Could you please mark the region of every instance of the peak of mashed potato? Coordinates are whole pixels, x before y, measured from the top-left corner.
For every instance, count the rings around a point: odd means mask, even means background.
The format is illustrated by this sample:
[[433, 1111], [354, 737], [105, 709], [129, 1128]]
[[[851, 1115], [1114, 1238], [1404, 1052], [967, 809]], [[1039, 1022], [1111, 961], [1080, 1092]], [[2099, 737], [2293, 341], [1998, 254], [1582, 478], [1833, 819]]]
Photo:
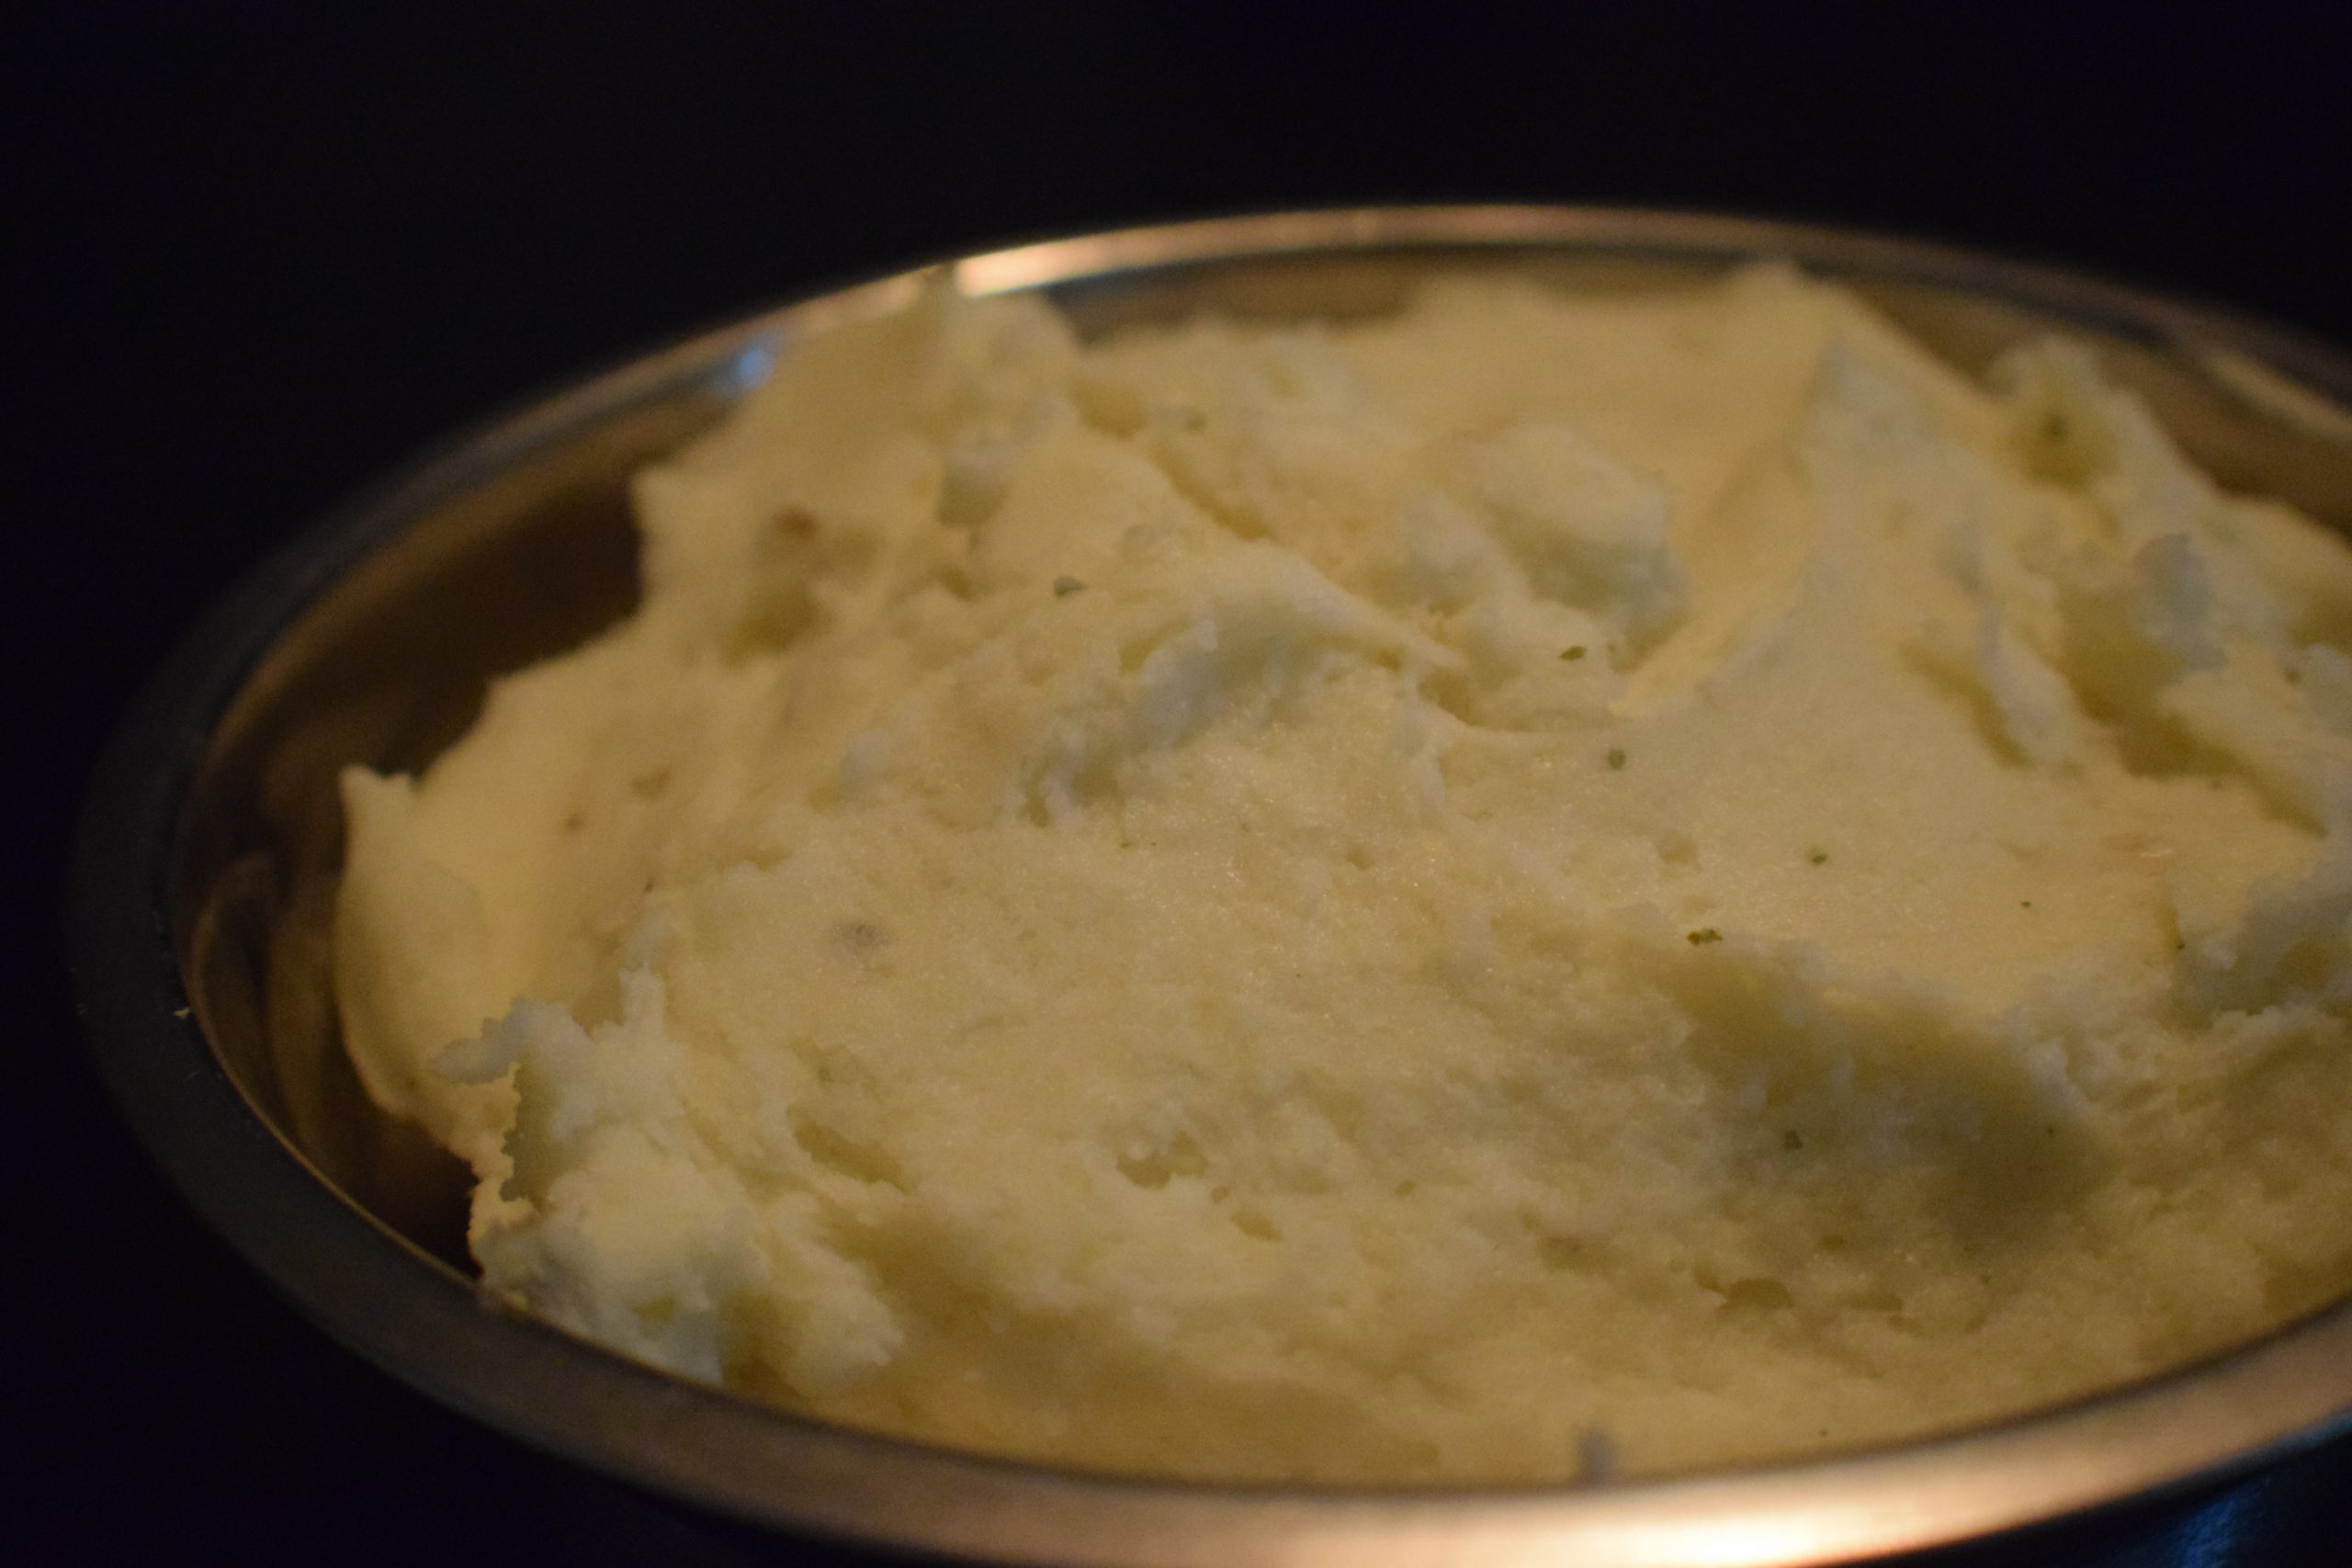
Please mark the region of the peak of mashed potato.
[[1347, 326], [1197, 323], [1083, 343], [1039, 299], [929, 299], [799, 347], [722, 428], [639, 478], [647, 595], [638, 615], [575, 653], [499, 682], [477, 728], [417, 780], [351, 772], [336, 974], [349, 1045], [376, 1098], [435, 1132], [480, 1173], [471, 1239], [491, 1290], [631, 1355], [866, 1427], [1051, 1461], [1190, 1476], [1386, 1483], [1572, 1479], [1607, 1452], [1638, 1472], [1767, 1459], [1950, 1427], [2120, 1382], [2242, 1339], [2351, 1287], [2352, 550], [2283, 506], [2221, 493], [2078, 346], [2028, 347], [1975, 387], [1841, 292], [1769, 265], [1686, 293], [1577, 298], [1489, 276], [1437, 281], [1396, 317]]

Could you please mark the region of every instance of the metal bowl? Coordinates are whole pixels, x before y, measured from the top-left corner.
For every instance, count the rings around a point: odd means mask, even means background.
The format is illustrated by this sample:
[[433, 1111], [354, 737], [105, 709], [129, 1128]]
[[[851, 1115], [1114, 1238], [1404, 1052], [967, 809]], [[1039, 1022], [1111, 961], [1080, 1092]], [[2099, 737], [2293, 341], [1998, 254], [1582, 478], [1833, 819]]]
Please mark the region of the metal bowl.
[[[789, 342], [910, 299], [924, 275], [905, 274], [754, 317], [642, 358], [449, 444], [283, 551], [209, 615], [143, 695], [97, 774], [78, 849], [73, 933], [81, 998], [109, 1083], [149, 1148], [204, 1216], [334, 1336], [413, 1385], [519, 1438], [691, 1503], [756, 1524], [1019, 1562], [1119, 1564], [1787, 1564], [1844, 1560], [1969, 1540], [2240, 1473], [2352, 1425], [2352, 1303], [2341, 1303], [2226, 1356], [2112, 1393], [1932, 1440], [1734, 1472], [1542, 1490], [1350, 1492], [1178, 1484], [1008, 1462], [844, 1430], [660, 1373], [484, 1302], [462, 1249], [462, 1168], [368, 1103], [340, 1051], [324, 958], [343, 832], [334, 777], [346, 761], [413, 769], [464, 730], [491, 675], [561, 649], [627, 611], [636, 592], [625, 476], [718, 418]], [[2080, 276], [1928, 244], [1770, 222], [1571, 207], [1340, 210], [1181, 224], [1025, 246], [948, 264], [965, 291], [1044, 290], [1088, 333], [1214, 308], [1235, 316], [1341, 318], [1383, 310], [1431, 267], [1502, 268], [1577, 288], [1653, 288], [1774, 255], [1849, 285], [1965, 371], [2052, 326], [2087, 340], [2225, 484], [2282, 496], [2340, 529], [2352, 521], [2352, 359], [2286, 331]]]

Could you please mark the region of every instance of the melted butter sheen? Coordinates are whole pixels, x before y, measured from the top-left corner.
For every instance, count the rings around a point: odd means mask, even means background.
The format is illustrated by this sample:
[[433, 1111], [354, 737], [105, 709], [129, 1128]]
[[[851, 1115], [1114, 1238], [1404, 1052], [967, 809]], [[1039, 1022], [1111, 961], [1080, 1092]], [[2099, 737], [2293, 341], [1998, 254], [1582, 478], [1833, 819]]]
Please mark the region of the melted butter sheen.
[[2039, 344], [1970, 385], [1841, 293], [1769, 266], [1690, 293], [1567, 298], [1495, 279], [1440, 281], [1395, 318], [1345, 327], [1198, 324], [1081, 344], [1043, 303], [947, 299], [807, 344], [719, 431], [638, 479], [649, 594], [639, 614], [587, 648], [501, 682], [477, 729], [418, 780], [353, 772], [336, 963], [347, 1038], [376, 1098], [434, 1130], [480, 1172], [471, 1238], [491, 1288], [634, 1356], [865, 1427], [1047, 1461], [1186, 1475], [1366, 1482], [1537, 1480], [1747, 1461], [1945, 1428], [2118, 1383], [2240, 1339], [2352, 1286], [2352, 551], [2282, 506], [2221, 494], [2078, 347]]

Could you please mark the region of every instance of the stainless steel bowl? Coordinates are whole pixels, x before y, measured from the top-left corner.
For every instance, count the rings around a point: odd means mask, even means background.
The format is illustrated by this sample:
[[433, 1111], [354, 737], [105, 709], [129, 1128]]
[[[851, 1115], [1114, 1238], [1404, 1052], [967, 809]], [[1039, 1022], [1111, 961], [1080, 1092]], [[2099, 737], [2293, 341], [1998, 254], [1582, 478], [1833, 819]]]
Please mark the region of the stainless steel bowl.
[[[1790, 1564], [1837, 1561], [1977, 1538], [2246, 1471], [2352, 1424], [2352, 1303], [2340, 1304], [2226, 1356], [2120, 1392], [1937, 1439], [1739, 1472], [1568, 1488], [1447, 1493], [1337, 1492], [1172, 1484], [1000, 1461], [837, 1428], [659, 1373], [484, 1302], [462, 1251], [462, 1170], [368, 1103], [341, 1054], [325, 973], [327, 919], [343, 837], [334, 775], [347, 761], [414, 768], [465, 728], [490, 675], [562, 649], [626, 611], [636, 590], [624, 477], [718, 417], [786, 344], [911, 298], [923, 275], [909, 273], [761, 315], [668, 348], [457, 440], [290, 547], [210, 613], [127, 720], [92, 790], [78, 854], [74, 936], [81, 998], [108, 1081], [152, 1151], [206, 1218], [333, 1335], [417, 1388], [526, 1440], [709, 1509], [760, 1524], [1021, 1562], [1117, 1564]], [[1443, 208], [1316, 212], [1133, 230], [971, 256], [948, 266], [967, 292], [1046, 291], [1089, 333], [1213, 308], [1240, 316], [1353, 316], [1384, 310], [1430, 267], [1503, 268], [1580, 288], [1644, 288], [1700, 277], [1747, 258], [1781, 255], [1849, 285], [1965, 370], [2052, 325], [2087, 340], [2224, 483], [2283, 496], [2339, 528], [2352, 525], [2352, 358], [2279, 329], [2075, 276], [1928, 244], [1745, 220], [1570, 208]]]

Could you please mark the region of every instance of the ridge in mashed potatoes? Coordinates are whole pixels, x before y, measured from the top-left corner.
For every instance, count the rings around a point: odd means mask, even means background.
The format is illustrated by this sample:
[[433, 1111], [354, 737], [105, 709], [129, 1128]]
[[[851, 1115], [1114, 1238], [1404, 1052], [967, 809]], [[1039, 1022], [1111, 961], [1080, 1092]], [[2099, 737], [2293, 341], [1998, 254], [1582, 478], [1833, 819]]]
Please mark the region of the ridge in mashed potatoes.
[[474, 1248], [492, 1291], [631, 1355], [864, 1427], [1046, 1461], [1193, 1476], [1376, 1482], [1564, 1479], [1611, 1448], [1634, 1471], [1749, 1461], [1943, 1428], [2120, 1382], [2245, 1338], [2352, 1286], [2352, 550], [2284, 506], [2221, 493], [2075, 346], [2021, 349], [1979, 389], [1840, 292], [1770, 265], [1678, 294], [1567, 297], [1494, 276], [1436, 281], [1395, 317], [1347, 326], [1197, 323], [1083, 343], [1039, 299], [953, 297], [807, 343], [719, 430], [639, 478], [646, 597], [636, 615], [574, 653], [497, 682], [477, 728], [418, 780], [351, 771], [336, 976], [349, 1044], [373, 1094], [472, 1162]]

